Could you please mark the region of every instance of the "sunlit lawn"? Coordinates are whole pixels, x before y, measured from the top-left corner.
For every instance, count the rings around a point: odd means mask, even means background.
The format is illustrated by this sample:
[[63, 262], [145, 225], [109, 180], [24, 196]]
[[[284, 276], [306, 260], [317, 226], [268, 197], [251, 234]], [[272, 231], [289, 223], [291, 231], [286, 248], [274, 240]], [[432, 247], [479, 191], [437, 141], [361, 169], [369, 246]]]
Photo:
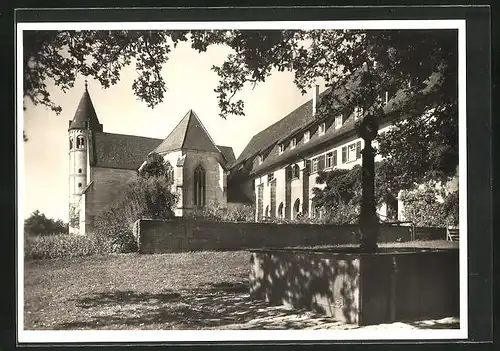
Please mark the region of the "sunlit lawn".
[[[206, 252], [148, 255], [129, 254], [26, 261], [24, 268], [25, 275], [24, 284], [24, 321], [25, 329], [179, 329], [224, 328], [239, 326], [246, 329], [257, 328], [302, 328], [305, 324], [300, 319], [312, 319], [311, 312], [299, 312], [282, 307], [270, 307], [264, 302], [250, 300], [248, 295], [249, 251], [232, 252]], [[427, 246], [435, 248], [456, 247], [458, 243], [428, 242]], [[426, 245], [421, 243], [414, 244], [402, 243], [394, 246], [419, 247]], [[292, 318], [295, 322], [276, 322]], [[323, 317], [323, 323], [333, 323]]]

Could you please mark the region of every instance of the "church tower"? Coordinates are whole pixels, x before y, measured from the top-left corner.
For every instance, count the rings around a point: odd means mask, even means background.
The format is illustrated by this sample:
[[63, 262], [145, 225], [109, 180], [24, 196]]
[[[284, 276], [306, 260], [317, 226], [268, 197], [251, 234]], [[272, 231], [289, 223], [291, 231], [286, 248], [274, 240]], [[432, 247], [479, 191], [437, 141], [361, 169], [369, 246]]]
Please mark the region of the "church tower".
[[68, 143], [69, 147], [69, 233], [84, 233], [85, 229], [80, 227], [85, 215], [85, 204], [82, 203], [82, 193], [90, 182], [91, 173], [90, 170], [90, 160], [92, 148], [93, 136], [93, 132], [102, 132], [103, 128], [98, 119], [88, 91], [88, 85], [85, 80], [85, 90], [81, 98], [73, 120], [69, 121], [69, 126], [68, 133], [69, 139]]

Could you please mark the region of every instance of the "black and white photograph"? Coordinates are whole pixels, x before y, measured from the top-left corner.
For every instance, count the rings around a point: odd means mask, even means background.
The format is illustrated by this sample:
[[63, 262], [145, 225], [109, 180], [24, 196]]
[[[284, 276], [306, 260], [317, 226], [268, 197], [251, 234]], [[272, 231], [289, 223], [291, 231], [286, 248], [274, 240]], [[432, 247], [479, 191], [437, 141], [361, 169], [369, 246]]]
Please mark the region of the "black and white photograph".
[[467, 163], [465, 129], [465, 20], [378, 20], [374, 21], [205, 22], [17, 23], [18, 225], [18, 336], [25, 342], [315, 340], [467, 339]]

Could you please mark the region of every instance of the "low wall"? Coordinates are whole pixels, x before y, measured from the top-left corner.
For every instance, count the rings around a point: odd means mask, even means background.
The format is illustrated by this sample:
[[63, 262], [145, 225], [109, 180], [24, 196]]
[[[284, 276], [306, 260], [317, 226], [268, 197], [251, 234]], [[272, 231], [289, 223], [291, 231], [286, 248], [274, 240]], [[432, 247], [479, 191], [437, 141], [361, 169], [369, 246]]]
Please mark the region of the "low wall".
[[415, 239], [418, 240], [446, 240], [446, 228], [438, 227], [416, 227], [415, 230]]
[[319, 250], [261, 249], [251, 251], [250, 293], [253, 298], [267, 301], [272, 304], [304, 308], [324, 314], [340, 321], [362, 325], [376, 324], [407, 320], [417, 320], [459, 316], [459, 268], [458, 250], [406, 251], [399, 249], [385, 249], [376, 254], [362, 254], [339, 252], [323, 252]]
[[[237, 250], [255, 248], [282, 248], [287, 247], [329, 245], [356, 244], [360, 242], [358, 225], [332, 225], [298, 224], [252, 223], [242, 223], [220, 222], [196, 219], [175, 218], [171, 220], [140, 220], [136, 222], [134, 229], [138, 244], [140, 253], [159, 253], [204, 250]], [[379, 242], [407, 241], [411, 240], [411, 227], [381, 225]]]

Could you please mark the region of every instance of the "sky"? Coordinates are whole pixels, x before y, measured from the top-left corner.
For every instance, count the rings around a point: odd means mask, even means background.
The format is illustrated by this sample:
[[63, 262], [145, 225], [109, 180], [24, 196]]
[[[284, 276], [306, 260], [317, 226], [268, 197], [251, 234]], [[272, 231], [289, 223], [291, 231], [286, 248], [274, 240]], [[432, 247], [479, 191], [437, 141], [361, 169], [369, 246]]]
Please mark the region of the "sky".
[[[303, 96], [293, 82], [293, 72], [274, 72], [265, 82], [258, 85], [253, 89], [248, 88], [237, 94], [236, 98], [241, 97], [245, 103], [245, 116], [230, 116], [226, 119], [220, 118], [216, 94], [213, 90], [217, 87], [218, 77], [211, 67], [222, 63], [231, 50], [225, 46], [210, 47], [206, 53], [199, 53], [189, 47], [190, 43], [181, 43], [171, 53], [169, 60], [161, 71], [167, 83], [167, 90], [163, 102], [152, 109], [135, 97], [131, 87], [136, 74], [133, 64], [122, 71], [120, 81], [116, 85], [106, 89], [101, 88], [100, 83], [88, 78], [88, 89], [99, 119], [105, 132], [143, 136], [162, 139], [166, 137], [184, 115], [191, 109], [195, 111], [217, 145], [232, 146], [237, 158], [254, 134], [282, 118], [312, 97], [312, 91]], [[79, 76], [73, 89], [64, 93], [52, 84], [48, 83], [48, 89], [54, 102], [62, 107], [62, 112], [58, 115], [43, 106], [27, 104], [27, 110], [23, 112], [23, 126], [29, 140], [21, 145], [24, 150], [24, 166], [20, 171], [24, 173], [24, 217], [27, 218], [33, 211], [38, 210], [51, 218], [68, 220], [68, 174], [69, 166], [68, 143], [68, 121], [73, 119], [79, 101], [84, 91], [85, 77]], [[321, 92], [325, 87], [324, 82], [317, 81]]]

